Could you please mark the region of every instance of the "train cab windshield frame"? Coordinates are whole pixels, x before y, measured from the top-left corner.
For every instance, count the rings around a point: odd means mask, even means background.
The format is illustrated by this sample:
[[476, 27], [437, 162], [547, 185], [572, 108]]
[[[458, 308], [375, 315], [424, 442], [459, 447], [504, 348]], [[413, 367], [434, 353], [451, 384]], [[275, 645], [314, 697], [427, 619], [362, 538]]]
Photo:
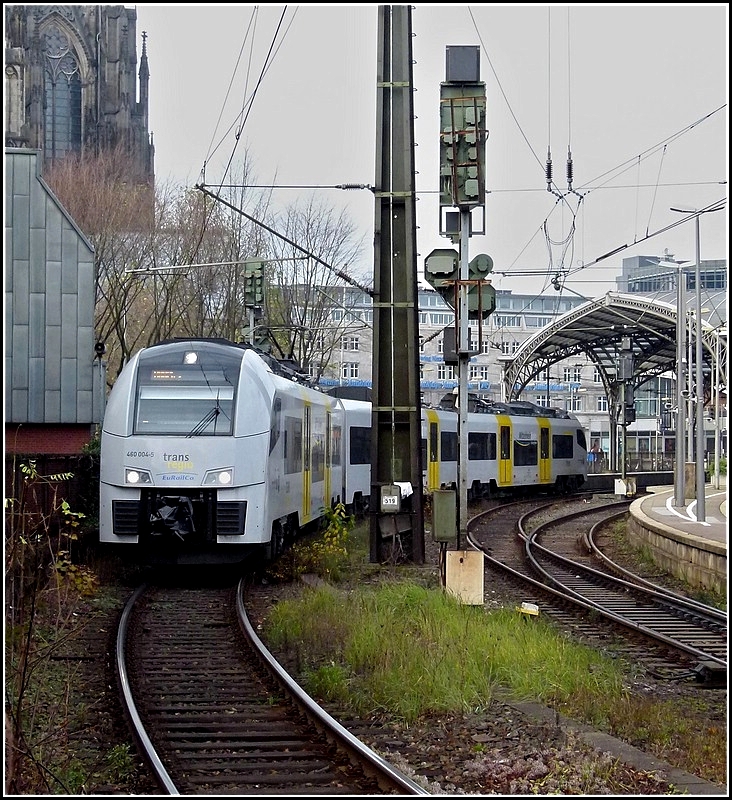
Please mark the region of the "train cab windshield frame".
[[193, 347], [189, 345], [161, 355], [153, 348], [140, 356], [137, 375], [133, 431], [135, 435], [208, 436], [231, 436], [233, 432], [236, 392], [241, 366], [241, 357], [212, 351], [205, 346]]

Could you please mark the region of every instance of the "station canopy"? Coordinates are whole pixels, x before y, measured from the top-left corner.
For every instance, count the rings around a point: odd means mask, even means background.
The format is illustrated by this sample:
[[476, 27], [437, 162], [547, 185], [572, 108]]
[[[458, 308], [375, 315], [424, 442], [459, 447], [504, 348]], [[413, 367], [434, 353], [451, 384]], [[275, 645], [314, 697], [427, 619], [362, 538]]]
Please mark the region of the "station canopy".
[[[588, 302], [566, 313], [525, 341], [510, 360], [506, 357], [503, 372], [503, 382], [507, 401], [515, 400], [531, 381], [542, 375], [554, 364], [580, 355], [585, 356], [598, 367], [607, 395], [613, 395], [617, 382], [623, 378], [636, 387], [653, 377], [668, 372], [676, 372], [677, 349], [676, 340], [677, 311], [675, 306], [636, 295], [609, 292], [602, 297]], [[727, 352], [726, 339], [719, 341], [720, 332], [702, 320], [703, 363], [710, 368], [717, 352], [721, 364], [726, 364]], [[632, 374], [624, 377], [618, 374], [622, 351], [632, 350]]]

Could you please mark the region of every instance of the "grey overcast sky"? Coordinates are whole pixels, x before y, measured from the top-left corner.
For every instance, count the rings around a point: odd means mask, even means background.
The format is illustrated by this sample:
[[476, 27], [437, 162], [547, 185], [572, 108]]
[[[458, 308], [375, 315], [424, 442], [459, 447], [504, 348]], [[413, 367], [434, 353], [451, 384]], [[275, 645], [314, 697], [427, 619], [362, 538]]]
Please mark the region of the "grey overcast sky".
[[[447, 45], [479, 45], [480, 77], [487, 87], [487, 121], [485, 235], [470, 237], [469, 251], [493, 256], [496, 288], [539, 293], [551, 291], [550, 278], [564, 270], [568, 290], [595, 296], [613, 288], [623, 257], [668, 253], [691, 262], [695, 257], [695, 225], [669, 208], [704, 208], [727, 197], [728, 133], [728, 4], [417, 5], [412, 13], [419, 272], [432, 249], [455, 246], [439, 233], [437, 182], [439, 159], [439, 98]], [[366, 239], [362, 268], [368, 274], [373, 255], [374, 198], [371, 192], [312, 188], [347, 183], [374, 184], [378, 5], [138, 5], [138, 56], [145, 30], [150, 70], [150, 128], [155, 138], [157, 179], [190, 186], [203, 180], [212, 187], [221, 182], [226, 164], [248, 153], [257, 184], [280, 186], [272, 195], [278, 205], [315, 194], [337, 210], [345, 207]], [[703, 215], [700, 226], [701, 259], [727, 258], [729, 213], [725, 210]], [[550, 149], [556, 186], [565, 191], [567, 152], [572, 152], [575, 192], [562, 201], [546, 190], [545, 163]], [[593, 264], [602, 255], [626, 245], [613, 256]]]

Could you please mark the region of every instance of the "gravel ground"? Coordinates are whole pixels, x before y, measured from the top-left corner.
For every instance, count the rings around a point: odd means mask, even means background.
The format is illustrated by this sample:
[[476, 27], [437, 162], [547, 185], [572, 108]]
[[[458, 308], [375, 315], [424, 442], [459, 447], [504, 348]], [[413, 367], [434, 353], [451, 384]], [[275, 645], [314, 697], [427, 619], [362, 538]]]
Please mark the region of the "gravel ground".
[[[354, 721], [336, 707], [328, 707], [329, 713], [430, 792], [438, 794], [606, 794], [637, 795], [689, 793], [696, 794], [727, 794], [723, 786], [700, 780], [634, 748], [563, 719], [550, 710], [534, 704], [518, 704], [495, 698], [485, 715], [448, 715], [423, 720], [409, 727], [382, 714]], [[710, 715], [726, 728], [726, 694], [686, 685], [658, 684], [650, 679], [633, 687], [637, 692], [686, 699], [694, 714]], [[281, 597], [290, 597], [305, 589], [296, 585], [281, 586], [264, 582], [251, 589], [249, 610], [255, 625], [261, 625], [271, 604]], [[523, 601], [516, 589], [502, 580], [490, 580], [488, 606], [516, 607]], [[421, 580], [439, 580], [439, 546], [427, 536], [424, 566], [415, 567]], [[613, 557], [660, 583], [667, 577], [645, 564], [632, 563], [632, 555], [624, 548]], [[275, 652], [284, 664], [288, 654]], [[670, 579], [678, 590], [679, 582]]]
[[[384, 715], [349, 720], [338, 708], [328, 708], [331, 714], [432, 794], [605, 794], [628, 795], [669, 794], [726, 794], [726, 788], [716, 783], [684, 784], [680, 773], [651, 758], [639, 766], [606, 748], [607, 741], [594, 739], [586, 732], [576, 731], [545, 709], [514, 704], [495, 698], [485, 715], [443, 715], [408, 726]], [[134, 748], [118, 703], [110, 655], [114, 650], [113, 634], [121, 609], [136, 584], [134, 575], [105, 583], [104, 600], [82, 600], [71, 616], [71, 629], [57, 655], [74, 670], [73, 692], [66, 707], [84, 712], [63, 721], [62, 745], [89, 775], [78, 794], [125, 795], [154, 795], [159, 793], [134, 754]], [[705, 703], [726, 729], [726, 691], [697, 690], [696, 695], [687, 688], [649, 683], [637, 689], [658, 694], [685, 694], [693, 706]], [[250, 594], [254, 626], [262, 622], [273, 602], [305, 590], [305, 584], [284, 585], [260, 582]], [[521, 601], [511, 590], [492, 581], [489, 605], [516, 605]], [[425, 565], [416, 567], [421, 579], [437, 574], [438, 546], [428, 541]], [[110, 755], [129, 745], [134, 756], [114, 769], [110, 764]], [[372, 564], [367, 580], [379, 580]]]

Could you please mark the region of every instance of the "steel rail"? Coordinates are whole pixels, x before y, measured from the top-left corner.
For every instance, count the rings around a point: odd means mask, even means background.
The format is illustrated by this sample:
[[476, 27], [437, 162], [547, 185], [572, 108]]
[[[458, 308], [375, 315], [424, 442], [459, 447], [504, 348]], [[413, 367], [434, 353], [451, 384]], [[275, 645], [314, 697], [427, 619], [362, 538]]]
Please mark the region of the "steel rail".
[[256, 633], [248, 618], [244, 602], [244, 578], [237, 587], [237, 612], [241, 629], [264, 664], [286, 688], [291, 698], [312, 723], [338, 747], [347, 752], [352, 762], [358, 765], [376, 779], [382, 789], [388, 792], [396, 791], [403, 794], [414, 795], [426, 795], [430, 793], [402, 773], [387, 761], [354, 736], [323, 709], [297, 684], [275, 659]]

